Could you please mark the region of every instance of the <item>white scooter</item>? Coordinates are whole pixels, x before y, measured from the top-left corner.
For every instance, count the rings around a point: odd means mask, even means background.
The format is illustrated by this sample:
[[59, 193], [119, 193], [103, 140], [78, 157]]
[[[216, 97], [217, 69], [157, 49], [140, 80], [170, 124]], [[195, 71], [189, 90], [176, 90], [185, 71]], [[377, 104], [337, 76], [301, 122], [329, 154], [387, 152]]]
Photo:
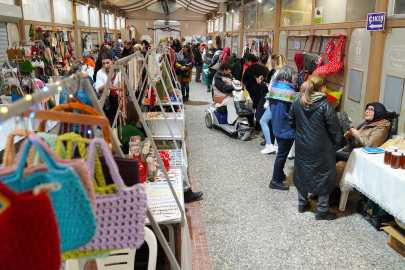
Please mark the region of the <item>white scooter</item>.
[[230, 134], [238, 134], [238, 138], [245, 142], [248, 138], [249, 139], [251, 131], [255, 128], [249, 127], [247, 118], [243, 116], [245, 116], [253, 113], [253, 102], [249, 95], [245, 96], [245, 91], [244, 93], [243, 87], [240, 81], [234, 80], [232, 82], [233, 92], [232, 92], [234, 99], [236, 111], [239, 116], [235, 123], [231, 125], [227, 123], [227, 116], [226, 107], [212, 107], [206, 110], [205, 123], [208, 128], [212, 128], [213, 126], [218, 127], [222, 129], [226, 132]]

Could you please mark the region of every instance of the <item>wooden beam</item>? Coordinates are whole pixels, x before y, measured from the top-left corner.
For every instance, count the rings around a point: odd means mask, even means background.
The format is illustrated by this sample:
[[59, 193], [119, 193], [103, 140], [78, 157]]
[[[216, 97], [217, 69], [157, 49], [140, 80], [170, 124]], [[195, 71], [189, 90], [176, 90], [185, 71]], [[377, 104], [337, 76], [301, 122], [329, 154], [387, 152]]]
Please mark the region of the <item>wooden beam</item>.
[[[115, 5], [119, 5], [123, 4], [134, 1], [132, 0], [123, 0], [125, 1], [114, 2], [108, 3], [113, 6]], [[134, 5], [136, 3], [135, 1]]]
[[191, 6], [190, 9], [188, 10], [190, 10], [197, 13], [202, 14], [204, 14], [205, 16], [206, 13], [200, 11], [194, 10]]
[[[193, 7], [195, 9], [199, 9], [204, 12], [210, 12], [215, 8], [202, 7], [195, 5], [190, 6]], [[177, 0], [176, 3], [181, 3], [187, 6], [188, 8], [188, 4], [186, 2], [182, 2], [186, 0], [181, 1], [183, 0]]]

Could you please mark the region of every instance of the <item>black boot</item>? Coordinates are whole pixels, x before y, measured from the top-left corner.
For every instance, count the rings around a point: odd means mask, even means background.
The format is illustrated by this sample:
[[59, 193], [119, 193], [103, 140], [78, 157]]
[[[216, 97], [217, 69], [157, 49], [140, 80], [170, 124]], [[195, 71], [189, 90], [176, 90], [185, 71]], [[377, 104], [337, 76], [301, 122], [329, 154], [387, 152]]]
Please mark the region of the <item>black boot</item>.
[[275, 182], [271, 181], [269, 185], [269, 188], [274, 189], [282, 190], [284, 191], [289, 190], [289, 186], [281, 182]]
[[312, 194], [308, 197], [312, 200], [318, 200], [318, 195], [314, 194]]
[[185, 192], [184, 193], [184, 199], [185, 203], [187, 203], [199, 200], [203, 195], [203, 192], [194, 192], [190, 189]]
[[208, 92], [212, 91], [210, 90], [210, 86], [207, 87], [207, 92]]
[[259, 144], [262, 146], [266, 146], [266, 140], [265, 140]]
[[315, 219], [318, 220], [333, 220], [337, 218], [337, 215], [333, 213], [329, 212], [331, 211], [323, 212], [319, 212], [317, 211], [315, 215]]
[[280, 181], [285, 181], [287, 177], [283, 171], [280, 177]]
[[309, 202], [307, 204], [303, 205], [299, 205], [298, 207], [298, 211], [299, 213], [303, 213], [307, 210], [310, 209], [310, 205], [311, 206]]

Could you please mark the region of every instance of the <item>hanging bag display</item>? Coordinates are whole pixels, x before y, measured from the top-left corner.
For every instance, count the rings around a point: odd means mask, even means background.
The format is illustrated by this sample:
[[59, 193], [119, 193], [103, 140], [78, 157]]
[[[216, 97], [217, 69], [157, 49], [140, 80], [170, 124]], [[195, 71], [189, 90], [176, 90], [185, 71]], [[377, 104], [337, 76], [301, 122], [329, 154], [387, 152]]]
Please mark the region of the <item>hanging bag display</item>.
[[308, 74], [312, 74], [316, 69], [321, 59], [321, 55], [323, 44], [323, 36], [321, 36], [320, 44], [319, 45], [319, 49], [317, 54], [313, 53], [312, 54], [312, 49], [315, 42], [316, 37], [314, 36], [310, 51], [309, 53], [304, 53], [304, 70], [307, 70]]
[[[58, 222], [61, 241], [61, 248], [62, 252], [72, 250], [80, 247], [89, 242], [94, 236], [96, 229], [95, 216], [89, 200], [81, 183], [77, 174], [72, 167], [58, 165], [50, 154], [52, 150], [36, 136], [30, 135], [23, 143], [17, 157], [16, 171], [9, 176], [1, 177], [7, 185], [16, 191], [24, 191], [29, 190], [38, 185], [50, 183], [56, 180], [61, 184], [62, 188], [58, 191], [50, 194]], [[44, 162], [48, 167], [50, 171], [34, 173], [23, 178], [23, 171], [25, 162], [20, 162], [26, 160], [29, 148], [33, 144]]]
[[84, 246], [81, 250], [101, 250], [106, 249], [135, 248], [139, 248], [144, 241], [144, 237], [145, 233], [144, 229], [147, 205], [147, 198], [145, 188], [141, 183], [131, 187], [125, 188], [117, 166], [106, 142], [100, 138], [94, 138], [91, 142], [88, 148], [87, 164], [92, 178], [94, 175], [94, 161], [96, 144], [99, 143], [103, 150], [107, 166], [109, 167], [112, 178], [118, 190], [118, 194], [104, 195], [96, 195], [97, 209], [97, 231], [91, 243]]
[[[14, 160], [16, 155], [14, 143], [14, 136], [23, 136], [34, 135], [36, 134], [32, 131], [24, 129], [18, 129], [10, 132], [7, 138], [6, 145], [3, 156], [3, 167], [8, 167], [14, 164], [16, 160]], [[28, 166], [32, 166], [34, 163], [34, 157], [35, 149], [32, 147], [30, 151], [26, 161]]]
[[302, 52], [299, 52], [295, 53], [294, 58], [294, 60], [296, 64], [298, 71], [299, 73], [303, 68], [304, 64], [304, 60], [303, 55], [308, 39], [308, 37], [306, 37], [306, 39], [304, 47]]
[[[315, 74], [322, 74], [327, 77], [331, 76], [335, 74], [341, 70], [344, 64], [343, 61], [343, 45], [345, 37], [344, 35], [341, 35], [335, 50], [333, 52], [329, 60], [329, 55], [327, 60], [330, 61], [326, 64], [321, 66], [322, 63], [325, 56], [328, 51], [329, 47], [331, 47], [332, 49], [333, 39], [334, 35], [331, 40], [327, 45], [321, 59], [322, 59], [319, 63], [317, 69], [312, 73]], [[338, 62], [338, 58], [340, 54], [340, 59]]]
[[58, 227], [50, 199], [47, 193], [42, 191], [35, 195], [32, 190], [21, 193], [16, 193], [0, 181], [0, 220], [0, 269], [9, 270], [20, 270], [24, 269], [37, 270], [41, 270], [45, 269], [52, 270], [56, 270], [60, 269], [60, 243]]

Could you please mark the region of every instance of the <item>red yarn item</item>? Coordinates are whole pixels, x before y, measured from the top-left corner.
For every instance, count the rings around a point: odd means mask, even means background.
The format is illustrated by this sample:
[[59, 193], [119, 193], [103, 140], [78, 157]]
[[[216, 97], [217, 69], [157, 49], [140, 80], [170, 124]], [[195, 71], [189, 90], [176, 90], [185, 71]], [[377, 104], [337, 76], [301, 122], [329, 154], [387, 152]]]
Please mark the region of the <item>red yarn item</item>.
[[59, 270], [60, 264], [60, 240], [55, 216], [49, 196], [45, 192], [41, 192], [37, 195], [33, 195], [32, 191], [28, 191], [21, 193], [16, 193], [10, 189], [0, 181], [0, 269], [15, 270], [29, 269], [32, 270]]
[[[331, 76], [335, 74], [340, 70], [341, 70], [344, 64], [343, 61], [343, 45], [345, 37], [344, 35], [340, 35], [340, 39], [339, 40], [336, 48], [333, 52], [333, 54], [330, 58], [329, 60], [329, 54], [328, 57], [328, 63], [322, 66], [321, 65], [324, 58], [328, 51], [328, 50], [330, 46], [333, 50], [334, 43], [333, 42], [333, 37], [326, 47], [322, 57], [320, 61], [319, 62], [317, 69], [312, 73], [315, 74], [322, 74], [327, 77]], [[340, 58], [338, 62], [338, 59], [338, 58], [340, 54]]]

